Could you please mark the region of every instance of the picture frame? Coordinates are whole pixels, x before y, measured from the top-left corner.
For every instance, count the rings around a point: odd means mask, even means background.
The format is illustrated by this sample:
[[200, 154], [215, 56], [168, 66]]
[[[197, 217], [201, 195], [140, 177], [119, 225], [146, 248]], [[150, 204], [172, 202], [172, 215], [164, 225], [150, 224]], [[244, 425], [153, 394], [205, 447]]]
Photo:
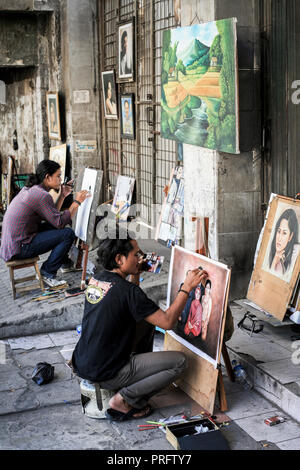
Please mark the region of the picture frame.
[[117, 92], [115, 74], [114, 70], [107, 71], [102, 72], [102, 83], [103, 101], [104, 115], [106, 119], [113, 119], [118, 120], [117, 97]]
[[277, 318], [278, 320], [283, 321], [297, 282], [300, 269], [300, 201], [286, 196], [276, 195], [270, 201], [257, 257], [250, 281], [246, 298], [262, 309], [267, 313]]
[[133, 17], [131, 20], [123, 22], [118, 23], [117, 52], [118, 50], [118, 82], [131, 82], [135, 80], [135, 22]]
[[57, 92], [50, 92], [50, 91], [46, 93], [47, 110], [48, 132], [49, 138], [55, 140], [61, 140], [61, 127], [60, 120], [59, 101], [59, 97]]
[[126, 94], [120, 95], [120, 119], [121, 137], [123, 138], [135, 140], [135, 101], [133, 93]]

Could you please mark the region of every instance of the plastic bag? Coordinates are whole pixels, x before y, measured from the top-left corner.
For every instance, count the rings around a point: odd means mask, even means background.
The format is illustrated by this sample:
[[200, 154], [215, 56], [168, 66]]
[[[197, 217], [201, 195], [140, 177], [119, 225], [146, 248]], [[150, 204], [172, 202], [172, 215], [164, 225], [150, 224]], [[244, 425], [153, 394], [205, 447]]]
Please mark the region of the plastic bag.
[[53, 380], [54, 376], [54, 366], [46, 362], [39, 362], [35, 367], [32, 374], [32, 380], [39, 385], [42, 385], [48, 383]]

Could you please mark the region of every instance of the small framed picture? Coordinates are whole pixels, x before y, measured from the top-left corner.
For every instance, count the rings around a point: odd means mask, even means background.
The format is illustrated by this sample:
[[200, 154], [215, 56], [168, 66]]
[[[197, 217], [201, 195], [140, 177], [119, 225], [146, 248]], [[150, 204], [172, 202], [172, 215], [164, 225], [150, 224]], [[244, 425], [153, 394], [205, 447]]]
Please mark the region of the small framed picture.
[[102, 72], [102, 86], [103, 94], [104, 114], [106, 119], [118, 119], [117, 102], [117, 97], [116, 99], [117, 94], [116, 87], [115, 74], [114, 69], [110, 71]]
[[121, 137], [129, 139], [135, 139], [135, 110], [134, 93], [126, 94], [120, 96], [120, 105], [121, 123], [120, 121], [121, 127]]
[[135, 63], [135, 36], [134, 17], [130, 21], [124, 22], [118, 24], [118, 81], [123, 82], [134, 81]]
[[48, 134], [50, 139], [61, 140], [61, 128], [60, 124], [59, 101], [58, 92], [47, 92], [46, 98], [47, 102], [47, 108], [48, 130]]

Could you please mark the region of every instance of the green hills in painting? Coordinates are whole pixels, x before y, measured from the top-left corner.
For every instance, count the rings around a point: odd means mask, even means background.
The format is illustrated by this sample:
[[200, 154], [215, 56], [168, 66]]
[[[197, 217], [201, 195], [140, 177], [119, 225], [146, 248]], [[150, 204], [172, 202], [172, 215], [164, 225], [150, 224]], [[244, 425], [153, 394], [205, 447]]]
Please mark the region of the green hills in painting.
[[[238, 136], [236, 66], [236, 20], [229, 19], [173, 30], [164, 31], [163, 36], [162, 61], [161, 135], [165, 138], [177, 141], [230, 153], [239, 153], [237, 134]], [[204, 44], [200, 39], [202, 36], [209, 45]]]

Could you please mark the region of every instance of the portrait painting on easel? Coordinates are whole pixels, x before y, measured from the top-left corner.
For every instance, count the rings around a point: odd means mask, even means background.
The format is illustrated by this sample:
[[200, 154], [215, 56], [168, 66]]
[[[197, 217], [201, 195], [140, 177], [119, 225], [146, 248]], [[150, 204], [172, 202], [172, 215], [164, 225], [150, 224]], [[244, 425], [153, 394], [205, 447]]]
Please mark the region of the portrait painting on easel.
[[184, 281], [187, 271], [200, 267], [208, 272], [208, 277], [204, 283], [197, 286], [190, 293], [188, 300], [174, 329], [168, 333], [172, 334], [180, 342], [190, 349], [216, 366], [219, 359], [220, 349], [220, 345], [222, 341], [222, 328], [224, 317], [224, 311], [230, 279], [230, 269], [225, 265], [198, 254], [189, 251], [177, 246], [173, 246], [172, 252], [169, 277], [167, 305], [169, 306], [174, 300], [178, 292]]
[[286, 196], [274, 195], [270, 202], [264, 228], [262, 232], [258, 253], [250, 281], [247, 294], [247, 299], [253, 302], [267, 313], [274, 316], [281, 321], [284, 319], [290, 301], [297, 282], [300, 268], [300, 201]]

